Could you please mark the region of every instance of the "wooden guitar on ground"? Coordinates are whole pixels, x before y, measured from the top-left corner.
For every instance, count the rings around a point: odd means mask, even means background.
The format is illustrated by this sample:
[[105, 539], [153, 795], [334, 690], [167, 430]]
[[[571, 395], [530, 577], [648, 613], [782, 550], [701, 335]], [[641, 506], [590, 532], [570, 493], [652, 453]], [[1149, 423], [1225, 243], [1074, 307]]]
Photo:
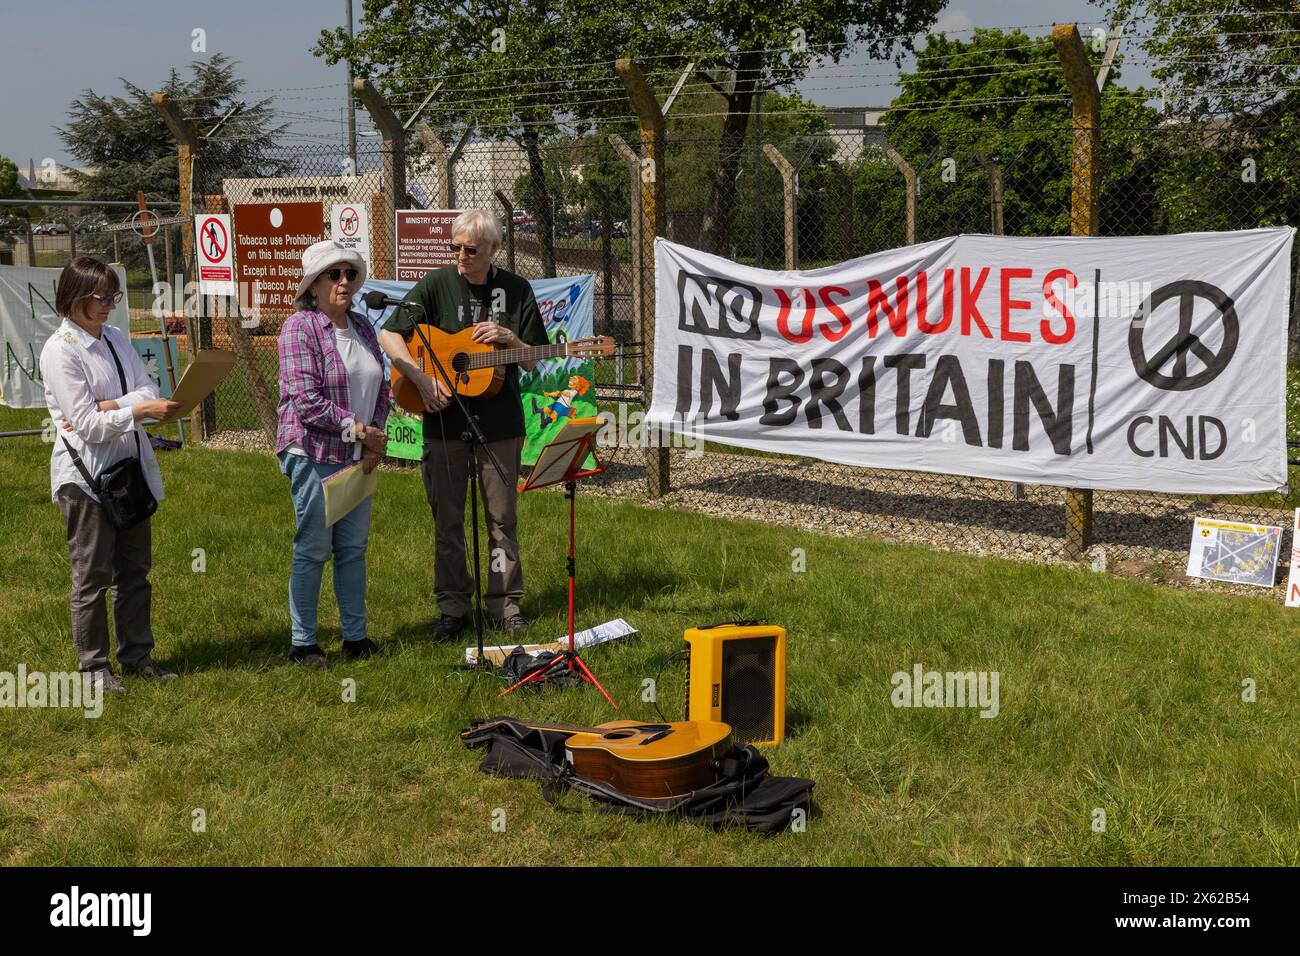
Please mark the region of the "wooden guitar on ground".
[[[569, 762], [578, 776], [607, 784], [627, 796], [652, 799], [683, 796], [716, 783], [719, 778], [714, 762], [732, 746], [732, 728], [726, 723], [709, 721], [662, 723], [653, 724], [621, 720], [594, 726], [551, 725], [512, 721], [534, 729], [570, 733], [565, 745]], [[488, 721], [473, 728], [469, 733], [477, 733], [497, 722]]]
[[[473, 341], [474, 325], [455, 333], [449, 333], [429, 324], [421, 324], [408, 342], [412, 358], [424, 373], [445, 385], [425, 345], [425, 339], [446, 372], [453, 380], [456, 392], [467, 398], [492, 397], [503, 387], [506, 365], [557, 357], [597, 358], [613, 356], [615, 344], [611, 337], [596, 337], [524, 348], [501, 348], [493, 344]], [[398, 405], [412, 415], [426, 410], [416, 383], [402, 376], [394, 364], [391, 377], [393, 396]]]

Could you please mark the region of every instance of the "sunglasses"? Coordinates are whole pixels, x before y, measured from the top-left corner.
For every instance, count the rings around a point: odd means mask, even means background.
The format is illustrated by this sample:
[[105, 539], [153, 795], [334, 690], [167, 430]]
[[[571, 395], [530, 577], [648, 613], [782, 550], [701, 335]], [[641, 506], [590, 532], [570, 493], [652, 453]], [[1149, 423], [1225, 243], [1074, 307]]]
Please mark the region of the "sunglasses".
[[355, 281], [359, 274], [358, 270], [354, 268], [341, 269], [339, 268], [333, 268], [325, 271], [323, 274], [328, 277], [330, 281], [337, 282], [342, 275], [346, 275], [347, 282]]
[[472, 256], [477, 254], [479, 250], [478, 247], [474, 246], [461, 245], [450, 241], [449, 246], [453, 254], [459, 253], [463, 250], [466, 254]]
[[91, 294], [85, 297], [95, 300], [100, 303], [108, 305], [116, 305], [123, 299], [123, 291], [118, 291], [114, 293], [102, 295], [98, 294]]

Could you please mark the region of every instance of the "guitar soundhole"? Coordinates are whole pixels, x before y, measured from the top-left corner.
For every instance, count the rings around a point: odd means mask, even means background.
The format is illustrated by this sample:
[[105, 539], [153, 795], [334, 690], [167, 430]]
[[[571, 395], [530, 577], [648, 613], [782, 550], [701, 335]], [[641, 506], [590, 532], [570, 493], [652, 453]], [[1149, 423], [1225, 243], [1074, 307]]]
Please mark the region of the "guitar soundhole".
[[453, 356], [451, 363], [453, 370], [458, 373], [465, 373], [468, 368], [469, 355], [462, 352]]
[[602, 735], [602, 739], [613, 740], [617, 740], [626, 739], [637, 735], [640, 731], [633, 729], [621, 729], [608, 732]]

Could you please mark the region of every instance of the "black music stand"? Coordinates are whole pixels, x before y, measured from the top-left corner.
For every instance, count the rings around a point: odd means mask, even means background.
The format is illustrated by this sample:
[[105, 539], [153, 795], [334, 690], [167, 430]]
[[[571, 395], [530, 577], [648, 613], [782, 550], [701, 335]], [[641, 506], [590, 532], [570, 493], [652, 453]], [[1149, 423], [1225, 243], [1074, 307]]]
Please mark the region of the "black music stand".
[[606, 420], [598, 417], [570, 420], [542, 451], [529, 475], [518, 487], [521, 492], [563, 483], [569, 506], [569, 549], [567, 559], [568, 585], [568, 624], [569, 646], [545, 665], [531, 672], [496, 696], [502, 697], [527, 684], [542, 681], [554, 670], [562, 666], [599, 690], [614, 709], [620, 709], [577, 653], [575, 646], [575, 607], [576, 569], [575, 546], [576, 511], [575, 505], [577, 480], [601, 473], [607, 468], [597, 459], [595, 468], [585, 470], [582, 466], [589, 453], [594, 456], [596, 433]]

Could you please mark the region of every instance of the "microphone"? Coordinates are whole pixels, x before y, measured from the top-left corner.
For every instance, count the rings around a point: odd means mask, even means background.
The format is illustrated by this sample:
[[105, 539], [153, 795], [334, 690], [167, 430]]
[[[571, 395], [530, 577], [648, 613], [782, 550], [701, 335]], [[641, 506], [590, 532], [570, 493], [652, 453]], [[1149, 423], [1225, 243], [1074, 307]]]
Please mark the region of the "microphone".
[[362, 297], [367, 308], [371, 310], [381, 310], [389, 307], [406, 308], [421, 308], [417, 303], [389, 296], [378, 290], [372, 290]]

